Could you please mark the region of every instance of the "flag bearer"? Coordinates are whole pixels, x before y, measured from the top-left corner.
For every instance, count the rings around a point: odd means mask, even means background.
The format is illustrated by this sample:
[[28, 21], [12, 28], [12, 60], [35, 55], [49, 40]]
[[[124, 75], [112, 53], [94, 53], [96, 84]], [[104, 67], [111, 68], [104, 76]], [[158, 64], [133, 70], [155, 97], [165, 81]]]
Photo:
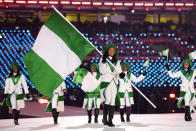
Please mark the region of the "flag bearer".
[[[124, 112], [126, 111], [126, 117], [127, 115], [126, 120], [128, 122], [130, 122], [131, 104], [132, 105], [134, 104], [133, 95], [133, 90], [131, 85], [131, 81], [137, 82], [137, 83], [144, 79], [145, 73], [144, 73], [137, 78], [135, 75], [130, 72], [128, 72], [129, 68], [129, 64], [127, 63], [122, 63], [121, 66], [122, 64], [122, 69], [125, 74], [125, 78], [119, 80], [120, 84], [119, 88], [120, 104], [120, 112], [121, 122], [125, 122], [124, 117]], [[123, 108], [125, 108], [126, 105], [126, 110]]]
[[[109, 44], [104, 47], [103, 56], [99, 63], [99, 67], [102, 78], [101, 89], [104, 90], [103, 92], [105, 99], [104, 109], [103, 114], [103, 124], [106, 125], [111, 126], [115, 126], [112, 121], [113, 119], [115, 109], [115, 105], [119, 103], [117, 103], [117, 98], [119, 101], [119, 97], [117, 92], [118, 90], [118, 79], [119, 77], [123, 79], [125, 75], [122, 71], [120, 63], [117, 58], [118, 52], [118, 51], [117, 47], [113, 44]], [[106, 60], [109, 59], [115, 67], [115, 68]]]
[[168, 64], [167, 63], [166, 67], [168, 71], [169, 76], [173, 78], [177, 78], [177, 77], [181, 78], [182, 82], [180, 90], [180, 95], [179, 93], [180, 98], [177, 104], [178, 108], [185, 107], [185, 121], [190, 121], [192, 120], [191, 115], [190, 108], [190, 104], [193, 99], [194, 95], [194, 80], [196, 75], [196, 71], [192, 69], [191, 70], [193, 63], [188, 59], [184, 60], [182, 62], [183, 69], [173, 74], [169, 68]]
[[21, 70], [18, 64], [18, 63], [14, 62], [16, 63], [12, 63], [10, 67], [11, 72], [7, 79], [6, 77], [5, 88], [4, 93], [6, 98], [6, 102], [7, 106], [9, 106], [12, 110], [14, 120], [14, 124], [17, 125], [19, 125], [18, 120], [20, 113], [20, 109], [24, 108], [25, 106], [24, 98], [23, 93], [22, 86], [26, 95], [27, 100], [28, 99], [30, 98], [29, 93], [29, 92], [26, 81], [24, 76], [21, 72]]

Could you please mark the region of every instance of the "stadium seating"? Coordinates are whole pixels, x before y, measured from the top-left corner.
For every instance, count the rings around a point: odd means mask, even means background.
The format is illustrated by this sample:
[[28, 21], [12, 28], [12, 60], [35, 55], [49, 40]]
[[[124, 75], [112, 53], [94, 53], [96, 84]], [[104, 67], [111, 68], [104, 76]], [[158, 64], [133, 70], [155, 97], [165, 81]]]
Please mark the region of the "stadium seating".
[[[119, 50], [119, 56], [120, 62], [126, 62], [130, 63], [130, 71], [137, 76], [139, 76], [141, 70], [146, 69], [147, 74], [145, 79], [139, 83], [133, 83], [138, 87], [160, 87], [164, 88], [169, 87], [177, 87], [181, 82], [179, 78], [173, 79], [168, 76], [165, 66], [167, 60], [163, 57], [159, 56], [158, 52], [150, 48], [149, 44], [152, 44], [154, 40], [158, 39], [162, 41], [167, 40], [171, 42], [172, 46], [176, 48], [176, 51], [182, 51], [190, 52], [196, 49], [194, 45], [189, 43], [186, 37], [180, 37], [173, 33], [162, 34], [160, 33], [154, 33], [150, 34], [142, 33], [137, 35], [129, 33], [123, 34], [106, 34], [98, 33], [92, 36], [87, 33], [83, 33], [95, 46], [97, 48], [102, 51], [104, 46], [109, 43], [113, 43], [116, 44]], [[7, 30], [3, 29], [5, 30], [0, 30], [0, 70], [1, 68], [0, 75], [0, 86], [4, 88], [5, 80], [9, 73], [10, 73], [9, 66], [12, 62], [17, 61], [21, 67], [24, 74], [28, 83], [28, 86], [34, 88], [33, 84], [31, 82], [28, 77], [28, 73], [25, 68], [22, 58], [28, 51], [30, 51], [35, 41], [35, 39], [32, 34], [29, 30]], [[173, 72], [180, 70], [181, 66], [180, 64], [182, 60], [181, 57], [174, 57], [168, 61]], [[94, 50], [88, 57], [84, 60], [89, 63], [98, 63], [101, 56]], [[67, 88], [80, 88], [82, 85], [72, 83], [74, 82], [71, 76], [68, 76], [65, 81]], [[151, 59], [150, 63], [148, 67], [143, 67], [143, 63], [149, 59]]]

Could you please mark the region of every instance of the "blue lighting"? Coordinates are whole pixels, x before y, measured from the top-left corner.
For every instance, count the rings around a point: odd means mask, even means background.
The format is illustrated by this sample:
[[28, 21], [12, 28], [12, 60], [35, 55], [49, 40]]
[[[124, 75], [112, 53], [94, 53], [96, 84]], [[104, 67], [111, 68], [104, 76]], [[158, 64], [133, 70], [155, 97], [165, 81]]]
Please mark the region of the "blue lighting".
[[[85, 36], [88, 37], [91, 42], [103, 53], [103, 47], [107, 44], [112, 43], [116, 44], [119, 49], [120, 54], [119, 57], [121, 62], [128, 62], [130, 65], [130, 71], [137, 76], [139, 76], [140, 70], [146, 69], [147, 74], [144, 80], [139, 83], [134, 83], [138, 88], [145, 87], [169, 87], [173, 86], [178, 87], [181, 83], [181, 79], [174, 79], [170, 78], [166, 70], [165, 66], [166, 62], [164, 57], [154, 56], [156, 53], [156, 51], [148, 46], [150, 45], [144, 41], [142, 41], [138, 38], [149, 36], [145, 33], [139, 33], [137, 37], [135, 34], [127, 33], [123, 35], [117, 33], [113, 34], [109, 34], [106, 38], [104, 33], [97, 33], [93, 36], [91, 36], [87, 33], [84, 33]], [[1, 61], [0, 70], [0, 84], [4, 89], [4, 84], [6, 76], [10, 73], [9, 66], [12, 62], [17, 61], [21, 67], [26, 79], [29, 86], [35, 88], [31, 82], [28, 77], [28, 73], [24, 67], [24, 62], [21, 58], [32, 49], [35, 39], [31, 34], [30, 30], [0, 30], [3, 39], [0, 39], [0, 63]], [[195, 46], [188, 42], [183, 39], [183, 42], [180, 37], [176, 37], [174, 33], [169, 33], [167, 37], [173, 37], [168, 39], [176, 40], [179, 47], [184, 47], [190, 52], [195, 51]], [[169, 60], [169, 64], [172, 72], [178, 72], [181, 68], [181, 61], [182, 61], [180, 57], [175, 57]], [[81, 84], [73, 84], [73, 77], [66, 77], [65, 81], [67, 88], [81, 88]], [[92, 54], [88, 56], [87, 61], [89, 64], [94, 62], [99, 63], [100, 57], [95, 50]], [[143, 67], [143, 63], [150, 58], [151, 59], [150, 63], [148, 67]], [[153, 33], [154, 37], [160, 37], [163, 36], [159, 33]], [[196, 63], [193, 67], [195, 69], [196, 67]], [[196, 60], [192, 60], [194, 64]], [[115, 38], [112, 41], [111, 38]], [[19, 52], [20, 49], [23, 52]], [[153, 54], [153, 59], [151, 58]]]

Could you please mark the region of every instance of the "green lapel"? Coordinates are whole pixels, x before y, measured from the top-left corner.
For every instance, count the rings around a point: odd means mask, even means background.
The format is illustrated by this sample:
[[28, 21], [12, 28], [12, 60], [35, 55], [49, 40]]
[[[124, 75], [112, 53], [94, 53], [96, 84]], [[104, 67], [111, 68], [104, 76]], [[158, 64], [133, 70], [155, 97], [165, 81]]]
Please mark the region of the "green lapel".
[[193, 75], [194, 70], [190, 70], [190, 75], [189, 77], [184, 69], [181, 71], [183, 75], [184, 75], [186, 79], [190, 81]]
[[131, 72], [127, 72], [127, 75], [128, 80], [126, 78], [124, 78], [124, 82], [128, 83], [128, 82], [129, 79], [130, 81], [131, 76]]
[[[101, 76], [101, 74], [97, 72], [95, 73], [97, 73], [96, 78], [98, 81]], [[93, 73], [94, 72], [89, 72], [93, 75], [94, 77]]]
[[[107, 62], [112, 72], [114, 71], [114, 69], [112, 65], [108, 62]], [[115, 67], [116, 65], [118, 61], [116, 61], [115, 63]]]
[[100, 73], [97, 73], [96, 79], [99, 80], [100, 76], [101, 77]]
[[18, 78], [14, 78], [14, 75], [11, 76], [12, 81], [14, 85], [17, 85], [20, 79], [21, 75], [21, 74], [16, 77]]
[[131, 77], [131, 72], [128, 72], [127, 74], [128, 76], [129, 81]]

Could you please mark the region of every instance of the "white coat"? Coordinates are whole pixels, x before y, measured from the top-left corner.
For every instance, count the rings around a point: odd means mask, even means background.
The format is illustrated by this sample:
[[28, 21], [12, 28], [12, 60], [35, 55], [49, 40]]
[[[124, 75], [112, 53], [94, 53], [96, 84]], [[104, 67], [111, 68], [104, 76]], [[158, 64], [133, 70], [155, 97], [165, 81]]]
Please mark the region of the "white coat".
[[[104, 63], [102, 63], [102, 58], [99, 63], [99, 67], [101, 75], [102, 75], [101, 77], [101, 81], [104, 82], [108, 82], [109, 84], [105, 89], [101, 89], [101, 92], [105, 94], [101, 94], [101, 96], [106, 96], [104, 97], [105, 99], [105, 104], [114, 106], [115, 104], [116, 97], [117, 93], [117, 89], [118, 91], [116, 84], [117, 86], [118, 82], [119, 75], [122, 71], [121, 66], [119, 61], [118, 60], [113, 71], [111, 70], [108, 62]], [[103, 99], [102, 101], [104, 101]]]
[[[8, 94], [10, 95], [15, 94], [17, 97], [17, 95], [21, 95], [23, 94], [22, 85], [25, 93], [26, 94], [30, 93], [29, 92], [26, 81], [24, 75], [21, 75], [21, 76], [17, 84], [15, 86], [11, 78], [9, 77], [10, 78], [6, 78], [5, 87], [4, 94]], [[25, 107], [24, 99], [19, 99], [21, 100], [16, 100], [16, 104], [15, 102], [16, 108], [17, 110], [21, 110], [20, 109]]]
[[99, 92], [95, 92], [93, 91], [97, 88], [100, 88], [101, 77], [98, 79], [96, 79], [97, 74], [96, 72], [92, 73], [88, 72], [86, 76], [84, 78], [81, 84], [82, 84], [82, 88], [81, 89], [86, 93], [85, 96], [83, 103], [82, 109], [83, 107], [83, 109], [88, 108], [86, 109], [91, 110], [94, 104], [94, 108], [98, 108], [99, 110], [100, 106], [100, 92], [98, 91]]
[[134, 74], [130, 73], [130, 78], [128, 78], [128, 75], [126, 71], [125, 74], [126, 74], [124, 79], [119, 79], [120, 85], [119, 90], [119, 94], [123, 94], [124, 96], [122, 99], [120, 96], [120, 105], [123, 109], [125, 105], [128, 106], [132, 105], [134, 104], [134, 100], [133, 97], [129, 97], [128, 93], [133, 93], [133, 90], [131, 85], [131, 81], [133, 81], [137, 83], [143, 80], [145, 78], [143, 77], [145, 76], [141, 75], [137, 78]]
[[52, 99], [51, 103], [52, 101], [52, 109], [55, 108], [57, 109], [57, 112], [64, 112], [64, 100], [58, 100], [59, 97], [62, 97], [62, 99], [64, 95], [64, 91], [66, 88], [64, 80], [61, 85], [53, 91], [53, 95]]
[[124, 92], [125, 94], [126, 90], [128, 92], [132, 92], [133, 90], [132, 91], [131, 81], [138, 83], [138, 82], [142, 81], [145, 77], [142, 75], [141, 75], [138, 77], [137, 77], [133, 74], [131, 72], [130, 79], [128, 79], [128, 77], [127, 72], [125, 72], [126, 76], [125, 74], [125, 78], [127, 78], [127, 80], [130, 80], [128, 81], [123, 80], [125, 79], [119, 79], [120, 85], [119, 92]]
[[[185, 92], [183, 93], [185, 93], [184, 96], [179, 96], [182, 98], [178, 101], [182, 101], [184, 98], [188, 98], [186, 96], [188, 90], [190, 92], [190, 96], [191, 95], [194, 93], [194, 80], [196, 75], [196, 71], [194, 70], [193, 69], [193, 74], [191, 78], [189, 80], [183, 75], [182, 71], [179, 71], [173, 74], [171, 71], [168, 71], [168, 73], [171, 78], [175, 78], [180, 77], [182, 81], [182, 82], [180, 90], [181, 93]], [[191, 96], [188, 97], [190, 99], [188, 100], [184, 100], [186, 101], [184, 102], [189, 101], [190, 104], [191, 100]], [[185, 105], [187, 105], [186, 102]]]

